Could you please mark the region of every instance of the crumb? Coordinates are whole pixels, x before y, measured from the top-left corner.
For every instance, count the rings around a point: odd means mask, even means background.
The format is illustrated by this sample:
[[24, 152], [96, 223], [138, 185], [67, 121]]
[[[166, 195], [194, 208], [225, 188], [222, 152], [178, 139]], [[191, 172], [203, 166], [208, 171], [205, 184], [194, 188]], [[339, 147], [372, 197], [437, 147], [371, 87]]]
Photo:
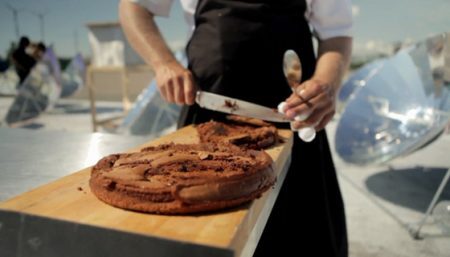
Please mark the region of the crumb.
[[231, 111], [235, 111], [239, 109], [239, 107], [236, 102], [237, 101], [225, 100], [224, 105], [224, 107], [231, 109]]
[[202, 160], [210, 160], [212, 159], [212, 155], [208, 153], [202, 152], [203, 153], [199, 153], [198, 155], [201, 161]]
[[81, 187], [77, 187], [78, 192], [79, 191], [83, 191], [83, 188]]
[[188, 170], [187, 166], [184, 164], [182, 164], [179, 169], [180, 172], [187, 172]]

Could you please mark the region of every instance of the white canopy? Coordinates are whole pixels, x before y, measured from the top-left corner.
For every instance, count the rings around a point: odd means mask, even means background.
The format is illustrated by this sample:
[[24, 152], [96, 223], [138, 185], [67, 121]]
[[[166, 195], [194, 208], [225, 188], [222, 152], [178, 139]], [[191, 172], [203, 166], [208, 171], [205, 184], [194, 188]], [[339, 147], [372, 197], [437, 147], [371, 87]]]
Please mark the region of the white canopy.
[[87, 24], [89, 41], [92, 51], [92, 65], [96, 67], [115, 66], [139, 65], [144, 63], [137, 53], [133, 50], [126, 39], [119, 22], [109, 22], [107, 23], [93, 23]]

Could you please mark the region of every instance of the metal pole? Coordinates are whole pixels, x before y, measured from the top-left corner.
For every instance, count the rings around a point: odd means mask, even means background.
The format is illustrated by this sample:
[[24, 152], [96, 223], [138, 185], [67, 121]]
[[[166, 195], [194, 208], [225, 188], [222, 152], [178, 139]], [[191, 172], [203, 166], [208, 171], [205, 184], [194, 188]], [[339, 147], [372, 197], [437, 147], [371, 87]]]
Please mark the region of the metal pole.
[[446, 173], [434, 196], [424, 216], [420, 222], [416, 230], [411, 232], [413, 237], [416, 239], [420, 239], [420, 231], [423, 226], [434, 208], [442, 192], [450, 177], [450, 168], [449, 168]]
[[6, 4], [6, 7], [11, 11], [13, 15], [14, 25], [17, 41], [20, 37], [20, 30], [19, 23], [18, 14], [20, 10], [21, 9], [16, 8], [9, 4]]
[[15, 10], [13, 12], [15, 26], [15, 30], [17, 39], [21, 38], [20, 37], [20, 31], [18, 17], [18, 12], [19, 11]]
[[42, 42], [45, 42], [45, 35], [44, 18], [44, 14], [39, 12], [38, 17], [40, 21], [40, 25], [41, 39]]
[[45, 42], [45, 15], [48, 13], [43, 13], [30, 11], [32, 14], [36, 16], [39, 20], [40, 33], [41, 41], [44, 42]]

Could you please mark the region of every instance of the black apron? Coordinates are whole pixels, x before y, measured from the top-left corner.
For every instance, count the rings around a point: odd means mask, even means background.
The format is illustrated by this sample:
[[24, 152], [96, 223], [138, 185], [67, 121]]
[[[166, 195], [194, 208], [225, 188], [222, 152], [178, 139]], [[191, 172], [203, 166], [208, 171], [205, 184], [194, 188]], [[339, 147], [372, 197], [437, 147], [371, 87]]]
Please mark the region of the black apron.
[[[303, 80], [310, 78], [314, 72], [315, 60], [310, 29], [304, 15], [306, 8], [306, 1], [280, 0], [199, 0], [195, 15], [195, 23], [196, 27], [187, 47], [188, 63], [197, 85], [203, 90], [245, 100], [274, 108], [292, 94], [282, 70], [284, 52], [289, 49], [294, 49], [301, 59]], [[311, 252], [316, 256], [347, 256], [347, 241], [344, 208], [325, 131], [320, 131], [312, 143], [303, 143], [296, 135], [292, 152], [292, 162], [281, 190], [258, 245], [254, 256], [300, 256]], [[179, 125], [195, 124], [212, 120], [224, 120], [224, 114], [206, 110], [195, 105], [183, 109]], [[286, 236], [293, 232], [294, 236]]]

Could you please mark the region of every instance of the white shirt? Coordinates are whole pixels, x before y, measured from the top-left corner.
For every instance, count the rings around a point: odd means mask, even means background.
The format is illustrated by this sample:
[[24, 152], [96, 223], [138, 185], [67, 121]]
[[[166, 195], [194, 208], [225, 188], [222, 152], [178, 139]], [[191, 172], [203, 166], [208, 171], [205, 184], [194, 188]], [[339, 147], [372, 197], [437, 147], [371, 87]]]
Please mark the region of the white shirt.
[[[352, 21], [351, 0], [306, 0], [307, 4], [307, 9], [305, 16], [309, 23], [315, 35], [321, 40], [339, 36], [352, 36]], [[128, 0], [143, 6], [155, 15], [160, 16], [168, 16], [173, 2], [173, 0]], [[180, 0], [182, 5], [187, 23], [191, 30], [191, 32], [194, 28], [194, 15], [198, 1], [199, 0]]]

